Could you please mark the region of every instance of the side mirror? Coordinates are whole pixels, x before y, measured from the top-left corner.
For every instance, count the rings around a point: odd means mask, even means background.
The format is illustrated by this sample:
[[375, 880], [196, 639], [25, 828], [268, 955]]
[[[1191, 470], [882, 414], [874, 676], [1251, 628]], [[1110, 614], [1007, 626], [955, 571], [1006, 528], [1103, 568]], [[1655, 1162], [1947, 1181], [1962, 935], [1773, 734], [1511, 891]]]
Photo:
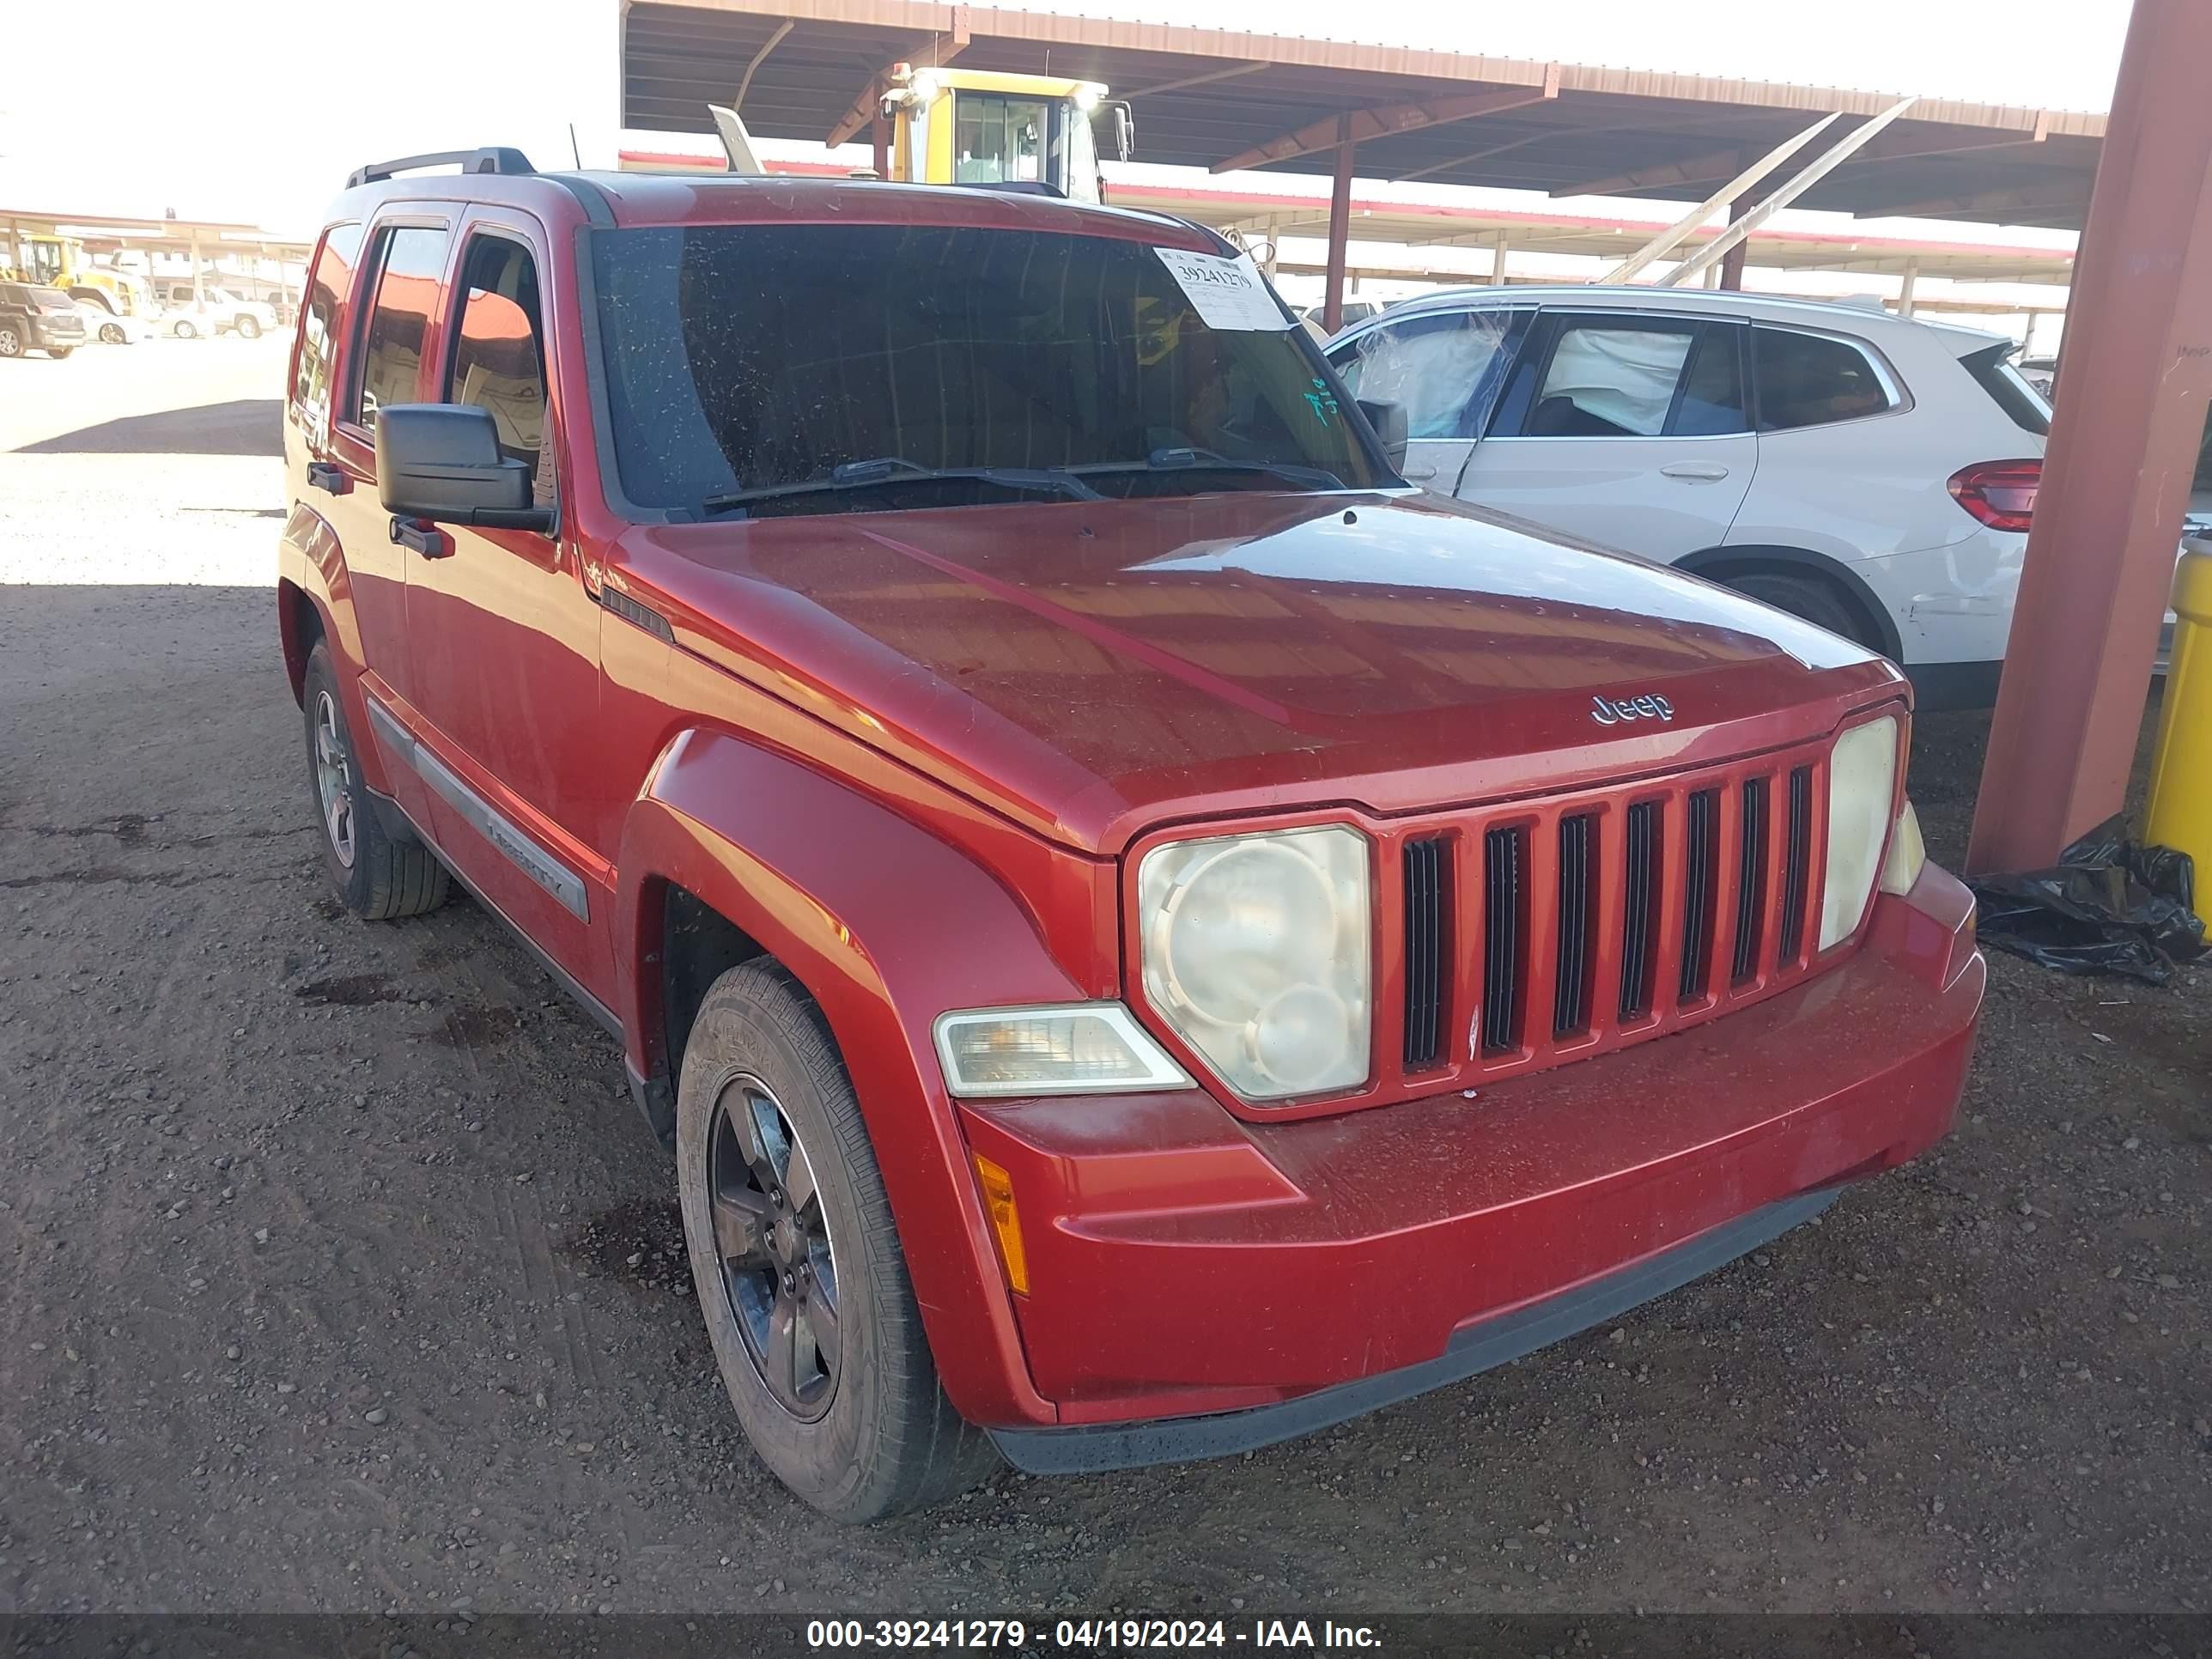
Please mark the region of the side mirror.
[[1134, 151], [1134, 133], [1133, 115], [1127, 103], [1117, 103], [1113, 106], [1117, 160], [1125, 163], [1132, 160]]
[[487, 527], [550, 531], [555, 521], [551, 510], [532, 505], [531, 471], [524, 461], [502, 455], [492, 413], [480, 406], [450, 404], [389, 404], [377, 412], [375, 442], [376, 474], [381, 506], [395, 516]]
[[1360, 400], [1358, 406], [1373, 429], [1394, 469], [1402, 471], [1407, 450], [1407, 425], [1404, 407], [1400, 404]]

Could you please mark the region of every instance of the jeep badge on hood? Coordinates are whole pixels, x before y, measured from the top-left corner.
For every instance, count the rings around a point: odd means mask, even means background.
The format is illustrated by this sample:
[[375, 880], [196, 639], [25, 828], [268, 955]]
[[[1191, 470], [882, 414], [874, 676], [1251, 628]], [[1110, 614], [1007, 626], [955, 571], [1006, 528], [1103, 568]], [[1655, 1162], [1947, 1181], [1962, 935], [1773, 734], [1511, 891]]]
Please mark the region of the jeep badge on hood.
[[1598, 723], [1607, 726], [1641, 719], [1653, 719], [1670, 723], [1675, 711], [1665, 697], [1647, 694], [1631, 698], [1611, 700], [1602, 696], [1593, 696], [1592, 718]]

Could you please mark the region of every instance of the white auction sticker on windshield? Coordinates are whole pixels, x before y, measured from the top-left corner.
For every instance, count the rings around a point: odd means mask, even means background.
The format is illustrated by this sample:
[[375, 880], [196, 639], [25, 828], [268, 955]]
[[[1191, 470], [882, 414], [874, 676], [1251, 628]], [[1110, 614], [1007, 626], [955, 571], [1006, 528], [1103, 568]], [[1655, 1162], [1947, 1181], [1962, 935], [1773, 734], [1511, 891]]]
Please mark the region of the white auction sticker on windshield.
[[1154, 249], [1202, 319], [1212, 329], [1228, 331], [1285, 331], [1291, 325], [1249, 253], [1231, 258], [1164, 248]]

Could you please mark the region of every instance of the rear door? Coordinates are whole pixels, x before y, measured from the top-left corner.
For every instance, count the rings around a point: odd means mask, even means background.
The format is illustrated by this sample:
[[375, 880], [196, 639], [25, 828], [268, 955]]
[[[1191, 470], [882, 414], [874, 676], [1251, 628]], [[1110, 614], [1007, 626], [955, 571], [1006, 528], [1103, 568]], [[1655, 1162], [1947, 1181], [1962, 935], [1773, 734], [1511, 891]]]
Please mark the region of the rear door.
[[1402, 474], [1410, 482], [1447, 495], [1453, 493], [1533, 314], [1532, 307], [1498, 307], [1420, 312], [1392, 319], [1347, 338], [1329, 351], [1331, 362], [1357, 398], [1364, 401], [1397, 404], [1406, 411], [1408, 441]]
[[[382, 404], [423, 400], [435, 356], [438, 293], [453, 240], [450, 221], [410, 203], [407, 213], [376, 222], [366, 240], [368, 265], [350, 322], [351, 343], [320, 442], [318, 466], [308, 469], [304, 498], [322, 515], [339, 542], [361, 635], [364, 693], [403, 722], [410, 720], [412, 688], [406, 613], [407, 550], [390, 540], [391, 515], [381, 508], [374, 473], [374, 413]], [[416, 824], [430, 826], [432, 799], [421, 778], [386, 746], [375, 709], [366, 712], [395, 793]]]
[[1735, 323], [1667, 314], [1546, 309], [1514, 369], [1485, 437], [1465, 466], [1457, 491], [1462, 498], [1662, 563], [1722, 544], [1742, 503], [1758, 464], [1758, 441], [1746, 413], [1744, 328]]

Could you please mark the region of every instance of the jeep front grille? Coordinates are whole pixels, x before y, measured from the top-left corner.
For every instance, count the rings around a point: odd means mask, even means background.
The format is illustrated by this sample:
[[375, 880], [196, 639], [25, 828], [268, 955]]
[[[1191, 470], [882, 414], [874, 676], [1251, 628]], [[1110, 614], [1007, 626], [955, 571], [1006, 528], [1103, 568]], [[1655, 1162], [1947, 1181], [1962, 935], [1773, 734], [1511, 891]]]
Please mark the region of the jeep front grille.
[[1626, 849], [1624, 872], [1621, 988], [1617, 1011], [1622, 1022], [1632, 1021], [1650, 1010], [1660, 909], [1662, 899], [1659, 838], [1662, 836], [1662, 802], [1645, 800], [1630, 805], [1626, 814]]
[[1376, 1079], [1385, 1094], [1439, 1089], [1593, 1054], [1704, 1020], [1769, 993], [1811, 971], [1824, 850], [1826, 742], [1664, 779], [1425, 819], [1404, 830], [1387, 865], [1400, 878], [1383, 902], [1400, 921], [1403, 994], [1382, 1004], [1385, 1023], [1398, 1010], [1401, 1029], [1378, 1032], [1377, 1054], [1401, 1057], [1401, 1071]]
[[1404, 925], [1406, 962], [1404, 1064], [1408, 1073], [1425, 1069], [1437, 1064], [1440, 1056], [1443, 967], [1447, 947], [1444, 927], [1447, 911], [1443, 880], [1445, 841], [1431, 837], [1407, 841], [1404, 857]]
[[1507, 1052], [1519, 1046], [1521, 986], [1526, 972], [1522, 948], [1525, 892], [1523, 879], [1525, 832], [1517, 826], [1489, 830], [1484, 838], [1484, 965], [1481, 1009], [1481, 1049], [1486, 1055]]

